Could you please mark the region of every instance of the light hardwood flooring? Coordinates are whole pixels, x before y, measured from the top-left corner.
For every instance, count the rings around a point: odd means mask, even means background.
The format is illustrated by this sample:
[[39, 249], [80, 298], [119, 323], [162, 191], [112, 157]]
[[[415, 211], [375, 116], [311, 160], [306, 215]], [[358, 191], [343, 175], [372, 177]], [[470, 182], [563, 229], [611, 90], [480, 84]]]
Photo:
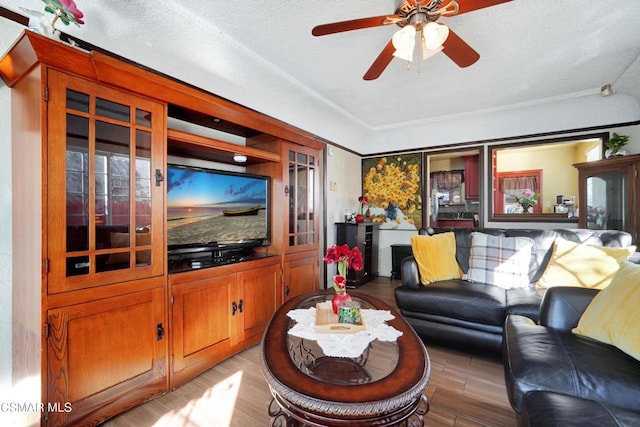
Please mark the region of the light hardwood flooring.
[[[267, 411], [271, 396], [262, 372], [259, 346], [254, 346], [212, 368], [175, 391], [139, 406], [108, 421], [103, 425], [110, 427], [150, 426], [159, 427], [241, 427], [268, 426], [270, 421]], [[431, 379], [425, 393], [430, 403], [430, 409], [425, 420], [426, 426], [453, 426], [458, 427], [481, 426], [516, 426], [515, 415], [508, 402], [505, 389], [502, 364], [499, 358], [456, 351], [428, 343], [426, 347], [431, 361]], [[396, 309], [393, 289], [400, 284], [399, 280], [390, 281], [388, 277], [380, 277], [352, 292], [365, 292], [382, 300]]]

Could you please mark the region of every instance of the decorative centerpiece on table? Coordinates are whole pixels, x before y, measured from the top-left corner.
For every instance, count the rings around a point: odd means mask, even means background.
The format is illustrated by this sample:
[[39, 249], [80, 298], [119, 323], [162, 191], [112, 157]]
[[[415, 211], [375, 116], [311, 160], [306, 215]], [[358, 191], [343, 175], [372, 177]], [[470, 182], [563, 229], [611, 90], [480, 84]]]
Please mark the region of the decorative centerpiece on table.
[[324, 260], [327, 264], [337, 264], [338, 275], [334, 275], [332, 285], [335, 293], [332, 299], [332, 308], [334, 313], [337, 314], [339, 305], [344, 302], [352, 300], [346, 291], [347, 277], [348, 268], [351, 268], [358, 271], [363, 269], [363, 263], [361, 251], [356, 247], [350, 249], [348, 245], [343, 245], [335, 245], [327, 249]]
[[520, 196], [513, 196], [518, 204], [522, 207], [522, 213], [531, 213], [530, 209], [537, 203], [540, 195], [528, 189], [526, 189], [521, 192]]

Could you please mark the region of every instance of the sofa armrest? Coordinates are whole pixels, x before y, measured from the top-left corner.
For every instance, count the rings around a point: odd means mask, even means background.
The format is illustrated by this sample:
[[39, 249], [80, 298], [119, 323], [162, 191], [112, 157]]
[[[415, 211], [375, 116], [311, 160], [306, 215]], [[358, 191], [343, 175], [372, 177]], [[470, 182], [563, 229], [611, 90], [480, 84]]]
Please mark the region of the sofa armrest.
[[417, 263], [414, 256], [409, 256], [402, 259], [401, 264], [401, 277], [403, 286], [414, 287], [418, 287], [421, 285], [418, 267]]
[[540, 314], [540, 324], [551, 328], [565, 331], [569, 331], [576, 327], [584, 311], [591, 301], [599, 291], [594, 289], [575, 287], [553, 287], [546, 290], [541, 303]]

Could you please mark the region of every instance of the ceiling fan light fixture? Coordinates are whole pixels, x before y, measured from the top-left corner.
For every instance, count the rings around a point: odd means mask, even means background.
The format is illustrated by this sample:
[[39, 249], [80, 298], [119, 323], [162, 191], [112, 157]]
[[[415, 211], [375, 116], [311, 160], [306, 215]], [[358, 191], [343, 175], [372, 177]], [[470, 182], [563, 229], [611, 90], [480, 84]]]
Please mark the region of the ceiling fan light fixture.
[[407, 50], [396, 50], [393, 54], [393, 56], [406, 61], [411, 62], [413, 61], [413, 54], [414, 48]]
[[422, 47], [422, 59], [425, 60], [437, 54], [443, 50], [443, 46], [441, 46], [436, 49], [428, 49], [428, 48], [423, 38]]
[[435, 50], [441, 47], [446, 40], [449, 34], [449, 28], [442, 24], [438, 24], [435, 22], [428, 22], [424, 27], [422, 31], [423, 33], [423, 38], [425, 42], [427, 49], [431, 50]]
[[395, 33], [392, 38], [392, 44], [396, 50], [393, 54], [393, 56], [406, 60], [410, 62], [413, 60], [413, 53], [415, 45], [416, 30], [413, 25], [407, 25]]

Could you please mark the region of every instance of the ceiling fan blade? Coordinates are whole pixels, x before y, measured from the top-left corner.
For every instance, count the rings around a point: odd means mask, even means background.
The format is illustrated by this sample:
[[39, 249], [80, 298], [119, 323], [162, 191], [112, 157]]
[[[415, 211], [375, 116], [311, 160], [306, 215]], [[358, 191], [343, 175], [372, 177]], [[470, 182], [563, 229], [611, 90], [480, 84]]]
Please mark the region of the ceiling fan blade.
[[390, 40], [373, 63], [372, 64], [363, 77], [364, 80], [374, 80], [378, 78], [386, 68], [389, 64], [393, 58], [393, 54], [395, 50], [391, 40]]
[[481, 9], [512, 1], [513, 0], [456, 0], [458, 4], [459, 8], [457, 15], [470, 12]]
[[403, 18], [396, 15], [385, 15], [383, 16], [379, 16], [332, 23], [315, 26], [312, 30], [312, 34], [315, 36], [320, 36], [354, 30], [380, 26], [392, 24]]
[[449, 35], [443, 45], [443, 53], [445, 54], [461, 68], [467, 67], [479, 60], [480, 56], [476, 51], [454, 32], [450, 29]]

